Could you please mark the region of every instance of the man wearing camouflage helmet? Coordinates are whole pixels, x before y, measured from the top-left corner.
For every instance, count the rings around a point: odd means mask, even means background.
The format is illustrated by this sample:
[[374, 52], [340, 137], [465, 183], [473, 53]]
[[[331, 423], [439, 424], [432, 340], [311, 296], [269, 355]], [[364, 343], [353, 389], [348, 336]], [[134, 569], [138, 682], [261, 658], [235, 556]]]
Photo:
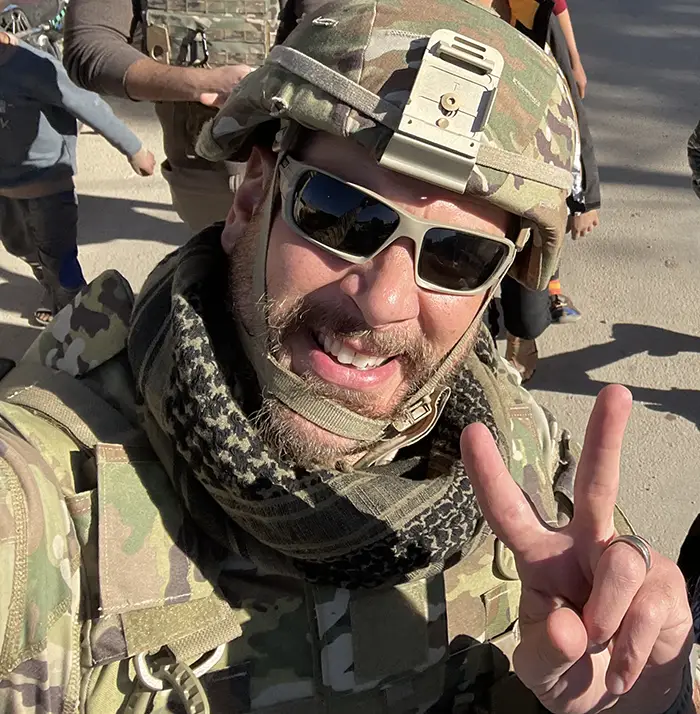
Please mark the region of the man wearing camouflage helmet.
[[481, 7], [456, 0], [343, 0], [308, 16], [261, 68], [245, 79], [197, 144], [201, 155], [249, 162], [225, 224], [211, 227], [164, 260], [152, 273], [134, 307], [129, 287], [114, 270], [102, 275], [65, 309], [0, 385], [3, 452], [0, 611], [0, 705], [8, 712], [351, 712], [414, 713], [598, 712], [606, 708], [638, 714], [693, 712], [689, 656], [691, 619], [679, 570], [629, 531], [615, 506], [622, 436], [631, 405], [628, 391], [611, 386], [596, 401], [574, 484], [575, 451], [552, 417], [534, 403], [498, 355], [479, 317], [507, 270], [532, 287], [545, 286], [561, 244], [576, 122], [564, 83], [552, 61], [524, 36]]

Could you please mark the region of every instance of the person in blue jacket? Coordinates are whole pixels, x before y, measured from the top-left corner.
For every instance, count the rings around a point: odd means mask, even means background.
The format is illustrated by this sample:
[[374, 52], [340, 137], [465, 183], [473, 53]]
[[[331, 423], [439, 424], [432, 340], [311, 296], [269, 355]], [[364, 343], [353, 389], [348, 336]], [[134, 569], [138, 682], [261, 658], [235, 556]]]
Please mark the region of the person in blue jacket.
[[132, 168], [141, 176], [151, 176], [154, 170], [154, 158], [137, 137], [96, 94], [81, 89], [72, 83], [61, 64], [51, 56], [19, 40], [9, 33], [0, 32], [0, 238], [7, 251], [27, 262], [44, 289], [44, 295], [33, 317], [41, 324], [47, 324], [54, 314], [71, 301], [85, 282], [78, 258], [77, 240], [78, 208], [74, 183], [78, 120], [92, 128], [128, 158]]

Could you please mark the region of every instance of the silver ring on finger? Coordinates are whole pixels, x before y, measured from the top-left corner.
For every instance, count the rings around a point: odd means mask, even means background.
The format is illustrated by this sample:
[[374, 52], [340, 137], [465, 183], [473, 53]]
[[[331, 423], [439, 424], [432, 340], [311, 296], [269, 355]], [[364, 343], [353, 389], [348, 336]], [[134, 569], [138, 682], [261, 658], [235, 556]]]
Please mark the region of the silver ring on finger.
[[625, 535], [621, 535], [613, 539], [606, 548], [606, 550], [616, 543], [624, 543], [632, 547], [640, 554], [644, 561], [647, 573], [651, 570], [652, 564], [652, 551], [651, 546], [647, 540], [637, 535], [627, 534]]

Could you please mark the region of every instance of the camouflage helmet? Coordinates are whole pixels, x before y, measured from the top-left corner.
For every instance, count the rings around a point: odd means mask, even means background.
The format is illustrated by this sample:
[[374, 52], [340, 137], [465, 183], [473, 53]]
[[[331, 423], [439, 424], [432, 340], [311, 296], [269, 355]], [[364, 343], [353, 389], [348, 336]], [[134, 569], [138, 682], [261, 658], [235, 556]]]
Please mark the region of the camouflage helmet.
[[[522, 218], [516, 244], [520, 250], [510, 273], [530, 288], [544, 289], [557, 265], [566, 222], [566, 199], [572, 189], [572, 168], [577, 140], [577, 121], [566, 82], [552, 59], [527, 37], [481, 5], [458, 0], [338, 0], [303, 18], [284, 43], [273, 49], [262, 67], [244, 78], [215, 118], [206, 125], [197, 141], [197, 152], [206, 159], [246, 161], [252, 147], [274, 141], [279, 163], [292, 148], [300, 126], [358, 142], [382, 166], [455, 191], [478, 197]], [[277, 191], [269, 190], [264, 203], [253, 270], [254, 325], [239, 325], [239, 332], [262, 389], [322, 429], [367, 445], [361, 465], [368, 465], [385, 453], [422, 437], [434, 426], [449, 397], [448, 376], [460, 365], [480, 323], [481, 313], [428, 379], [391, 419], [368, 418], [334, 401], [310, 392], [305, 381], [276, 360], [268, 343], [266, 307], [266, 262]], [[498, 285], [494, 285], [484, 293], [482, 312]]]
[[[553, 59], [518, 30], [510, 27], [493, 12], [464, 0], [339, 0], [304, 18], [283, 45], [274, 48], [263, 66], [241, 82], [218, 115], [201, 133], [196, 152], [211, 160], [247, 160], [251, 147], [283, 120], [357, 141], [382, 165], [459, 192], [479, 197], [523, 218], [518, 255], [510, 274], [531, 289], [544, 289], [557, 266], [566, 224], [566, 199], [571, 190], [578, 121], [566, 82]], [[532, 239], [523, 249], [532, 228]]]

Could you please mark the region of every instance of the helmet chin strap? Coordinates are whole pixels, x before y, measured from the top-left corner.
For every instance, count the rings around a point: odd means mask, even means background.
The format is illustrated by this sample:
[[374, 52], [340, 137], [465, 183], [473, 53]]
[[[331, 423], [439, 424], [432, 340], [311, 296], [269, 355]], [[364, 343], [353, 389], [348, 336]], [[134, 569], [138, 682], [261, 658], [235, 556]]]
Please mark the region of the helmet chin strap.
[[496, 288], [492, 287], [484, 296], [483, 302], [471, 325], [444, 359], [436, 371], [419, 391], [413, 395], [397, 419], [374, 419], [363, 416], [327, 398], [310, 393], [308, 386], [301, 378], [280, 364], [270, 352], [268, 342], [269, 329], [266, 316], [266, 263], [277, 195], [280, 163], [292, 145], [297, 132], [293, 126], [286, 130], [278, 156], [272, 181], [265, 199], [255, 253], [253, 283], [253, 319], [252, 332], [239, 324], [239, 332], [247, 356], [255, 370], [263, 393], [275, 397], [293, 411], [323, 429], [346, 439], [370, 442], [383, 442], [377, 447], [382, 453], [420, 439], [434, 426], [449, 397], [449, 389], [444, 388], [445, 379], [464, 358], [464, 349], [477, 334], [482, 316]]

